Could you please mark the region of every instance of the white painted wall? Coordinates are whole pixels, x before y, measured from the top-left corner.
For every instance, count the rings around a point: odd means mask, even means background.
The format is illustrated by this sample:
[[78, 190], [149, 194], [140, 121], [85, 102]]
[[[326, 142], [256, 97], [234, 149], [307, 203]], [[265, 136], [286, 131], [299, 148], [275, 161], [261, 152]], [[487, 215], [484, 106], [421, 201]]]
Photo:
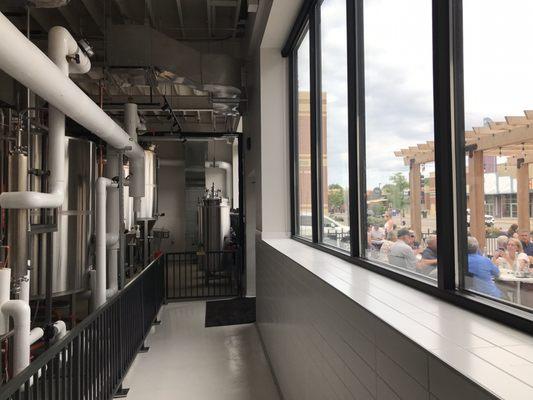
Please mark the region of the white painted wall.
[[288, 64], [288, 60], [282, 57], [278, 48], [262, 48], [260, 53], [261, 71], [261, 166], [262, 170], [261, 179], [262, 209], [262, 237], [287, 237], [290, 233], [290, 176], [289, 143]]

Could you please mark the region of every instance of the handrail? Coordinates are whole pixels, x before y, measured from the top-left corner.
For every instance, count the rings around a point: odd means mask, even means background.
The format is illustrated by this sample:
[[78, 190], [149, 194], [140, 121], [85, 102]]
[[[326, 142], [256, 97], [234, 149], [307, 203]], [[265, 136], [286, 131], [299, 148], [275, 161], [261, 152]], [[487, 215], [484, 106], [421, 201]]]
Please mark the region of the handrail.
[[29, 366], [16, 376], [5, 384], [0, 387], [0, 400], [7, 400], [18, 390], [34, 377], [37, 372], [44, 367], [66, 348], [99, 318], [119, 301], [134, 287], [136, 283], [141, 282], [148, 273], [158, 265], [162, 268], [163, 258], [162, 254], [149, 263], [136, 277], [126, 284], [124, 288], [111, 297], [107, 302], [94, 311], [70, 331], [58, 342], [54, 344], [29, 365]]

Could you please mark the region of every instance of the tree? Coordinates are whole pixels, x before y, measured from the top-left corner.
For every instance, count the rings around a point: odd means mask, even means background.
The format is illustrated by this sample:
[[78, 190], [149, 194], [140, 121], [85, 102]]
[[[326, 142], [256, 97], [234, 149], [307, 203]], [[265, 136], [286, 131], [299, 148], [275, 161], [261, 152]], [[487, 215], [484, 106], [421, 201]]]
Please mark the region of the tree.
[[329, 208], [331, 212], [340, 211], [343, 209], [345, 202], [345, 196], [344, 189], [341, 185], [337, 184], [330, 184], [328, 188], [328, 202]]
[[399, 172], [389, 177], [390, 183], [383, 186], [382, 191], [383, 194], [387, 199], [392, 207], [403, 211], [408, 203], [407, 195], [406, 197], [405, 192], [409, 187], [409, 183], [405, 177], [401, 172]]

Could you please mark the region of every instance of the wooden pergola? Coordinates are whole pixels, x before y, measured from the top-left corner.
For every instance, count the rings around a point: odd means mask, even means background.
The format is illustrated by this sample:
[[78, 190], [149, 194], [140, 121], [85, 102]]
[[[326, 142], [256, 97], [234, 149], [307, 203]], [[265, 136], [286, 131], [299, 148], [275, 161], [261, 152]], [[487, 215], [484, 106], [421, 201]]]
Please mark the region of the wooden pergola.
[[[485, 246], [484, 175], [483, 157], [487, 155], [507, 157], [507, 165], [517, 167], [517, 211], [519, 228], [530, 230], [529, 181], [529, 164], [533, 162], [533, 110], [524, 111], [525, 116], [513, 116], [505, 117], [505, 121], [488, 123], [488, 126], [476, 127], [471, 131], [465, 131], [465, 153], [469, 158], [467, 176], [467, 181], [469, 188], [468, 206], [470, 210], [470, 233], [478, 239], [481, 248]], [[404, 163], [409, 166], [410, 204], [411, 226], [419, 239], [421, 235], [421, 208], [420, 165], [434, 161], [434, 141], [429, 141], [395, 152], [395, 156], [404, 158]]]

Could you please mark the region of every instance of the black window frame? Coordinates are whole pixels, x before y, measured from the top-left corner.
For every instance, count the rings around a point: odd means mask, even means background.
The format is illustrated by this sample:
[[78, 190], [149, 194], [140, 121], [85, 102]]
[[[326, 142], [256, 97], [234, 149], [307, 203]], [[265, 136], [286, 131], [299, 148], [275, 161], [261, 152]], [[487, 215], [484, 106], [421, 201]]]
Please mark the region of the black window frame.
[[[366, 247], [366, 187], [365, 164], [365, 87], [364, 64], [364, 0], [346, 0], [346, 9], [348, 81], [348, 109], [356, 111], [348, 113], [349, 169], [349, 184], [350, 254], [335, 247], [322, 243], [322, 227], [321, 140], [321, 79], [320, 8], [324, 0], [305, 0], [281, 53], [289, 59], [289, 82], [291, 169], [291, 231], [293, 239], [341, 258], [351, 263], [388, 277], [441, 299], [528, 333], [533, 333], [533, 312], [465, 289], [463, 268], [467, 265], [466, 238], [466, 214], [460, 210], [466, 210], [466, 182], [464, 150], [464, 103], [462, 17], [462, 0], [432, 0], [433, 78], [435, 150], [436, 221], [439, 234], [439, 252], [437, 285], [433, 280], [365, 258], [363, 253]], [[297, 71], [295, 55], [303, 35], [308, 29], [310, 34], [311, 106], [311, 134], [312, 216], [313, 234], [312, 241], [297, 234], [297, 167], [294, 155], [297, 149], [297, 89], [295, 85]], [[450, 230], [450, 219], [453, 223]]]

